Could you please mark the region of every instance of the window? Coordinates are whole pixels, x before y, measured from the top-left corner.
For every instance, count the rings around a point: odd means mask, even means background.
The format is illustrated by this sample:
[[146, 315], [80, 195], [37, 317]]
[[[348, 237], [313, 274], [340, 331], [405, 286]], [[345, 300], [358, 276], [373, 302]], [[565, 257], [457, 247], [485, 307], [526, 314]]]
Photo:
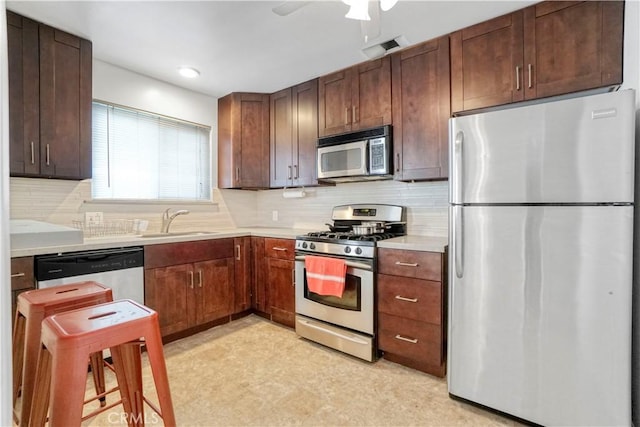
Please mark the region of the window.
[[174, 199], [211, 200], [211, 187], [210, 128], [158, 115], [99, 102], [94, 102], [92, 120], [92, 149], [93, 153], [92, 194], [94, 199]]

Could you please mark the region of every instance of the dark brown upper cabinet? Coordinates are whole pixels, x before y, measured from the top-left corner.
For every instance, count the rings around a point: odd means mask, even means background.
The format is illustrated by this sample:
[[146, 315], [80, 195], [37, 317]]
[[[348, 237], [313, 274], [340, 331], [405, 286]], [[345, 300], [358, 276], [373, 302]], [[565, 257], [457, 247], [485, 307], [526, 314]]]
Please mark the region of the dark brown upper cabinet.
[[257, 93], [233, 93], [218, 99], [218, 188], [269, 188], [269, 95]]
[[318, 114], [319, 136], [326, 136], [379, 126], [391, 123], [391, 74], [390, 57], [383, 58], [363, 63], [319, 78], [319, 99]]
[[394, 179], [404, 181], [446, 179], [448, 175], [448, 120], [450, 116], [450, 91], [449, 36], [445, 36], [393, 54], [392, 59], [394, 173]]
[[91, 118], [92, 86], [92, 45], [89, 41], [7, 11], [7, 27], [9, 62], [9, 92], [10, 172], [12, 176], [33, 176], [72, 179], [91, 178]]
[[275, 93], [270, 96], [270, 187], [302, 186], [317, 184], [316, 161], [316, 147], [318, 136], [318, 80], [316, 79]]
[[586, 1], [582, 2], [556, 1], [542, 3], [464, 29], [451, 34], [451, 64], [452, 112], [457, 112], [527, 100], [616, 85], [622, 83], [622, 54], [624, 1]]

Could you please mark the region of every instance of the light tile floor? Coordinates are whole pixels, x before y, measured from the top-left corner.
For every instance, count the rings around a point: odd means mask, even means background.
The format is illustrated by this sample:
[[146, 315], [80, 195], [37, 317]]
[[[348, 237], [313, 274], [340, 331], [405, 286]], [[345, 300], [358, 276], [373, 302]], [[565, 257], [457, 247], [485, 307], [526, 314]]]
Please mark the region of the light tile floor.
[[[252, 315], [230, 323], [166, 345], [165, 354], [177, 421], [180, 426], [459, 426], [519, 425], [495, 414], [449, 398], [445, 381], [382, 359], [372, 364], [351, 357], [300, 338], [292, 330]], [[88, 426], [108, 426], [123, 425], [120, 406], [82, 424]], [[149, 365], [144, 359], [143, 374], [146, 396], [156, 402]], [[146, 413], [148, 426], [163, 424], [150, 410]], [[89, 397], [93, 385], [89, 380], [87, 388]], [[107, 381], [114, 383], [111, 373]]]

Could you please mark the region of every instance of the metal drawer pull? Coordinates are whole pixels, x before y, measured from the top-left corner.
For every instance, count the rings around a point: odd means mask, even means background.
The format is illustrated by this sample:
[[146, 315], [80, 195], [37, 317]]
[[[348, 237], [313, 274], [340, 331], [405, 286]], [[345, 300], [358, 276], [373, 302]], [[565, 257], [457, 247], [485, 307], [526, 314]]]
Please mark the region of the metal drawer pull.
[[199, 270], [198, 273], [199, 283], [198, 285], [201, 289], [203, 286], [203, 275], [202, 270]]
[[16, 274], [11, 274], [10, 278], [16, 278], [23, 277], [27, 274], [23, 273], [14, 273]]
[[241, 260], [241, 249], [239, 244], [237, 245], [235, 245], [236, 255], [235, 259], [239, 261]]
[[34, 146], [34, 142], [32, 141], [30, 142], [31, 156], [31, 163], [32, 165], [35, 164], [35, 157]]
[[418, 299], [416, 298], [407, 298], [400, 295], [396, 295], [395, 298], [396, 299], [402, 301], [414, 303], [417, 303], [418, 301]]
[[193, 271], [189, 271], [188, 273], [190, 278], [190, 288], [193, 289], [194, 287], [194, 273]]
[[394, 337], [399, 340], [400, 340], [414, 344], [417, 344], [418, 340], [419, 339], [413, 339], [404, 337], [398, 334]]
[[49, 166], [50, 164], [50, 145], [48, 144], [46, 144], [46, 165]]
[[418, 263], [408, 263], [397, 261], [396, 260], [395, 265], [401, 266], [412, 267], [417, 267], [418, 265]]
[[532, 64], [528, 64], [528, 87], [531, 88], [532, 88]]
[[287, 251], [287, 248], [277, 247], [273, 247], [272, 250], [279, 251]]
[[520, 89], [520, 67], [518, 66], [515, 67], [516, 75], [516, 90], [519, 91]]

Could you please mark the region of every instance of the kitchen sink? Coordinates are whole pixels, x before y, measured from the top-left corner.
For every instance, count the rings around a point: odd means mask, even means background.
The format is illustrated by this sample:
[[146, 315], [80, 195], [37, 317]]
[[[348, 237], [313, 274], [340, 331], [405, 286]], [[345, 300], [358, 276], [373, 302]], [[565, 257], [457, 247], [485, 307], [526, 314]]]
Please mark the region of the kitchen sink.
[[202, 236], [216, 234], [216, 231], [185, 231], [183, 232], [173, 232], [163, 233], [159, 232], [155, 233], [149, 233], [143, 234], [138, 237], [142, 238], [151, 238], [168, 237], [191, 236]]

